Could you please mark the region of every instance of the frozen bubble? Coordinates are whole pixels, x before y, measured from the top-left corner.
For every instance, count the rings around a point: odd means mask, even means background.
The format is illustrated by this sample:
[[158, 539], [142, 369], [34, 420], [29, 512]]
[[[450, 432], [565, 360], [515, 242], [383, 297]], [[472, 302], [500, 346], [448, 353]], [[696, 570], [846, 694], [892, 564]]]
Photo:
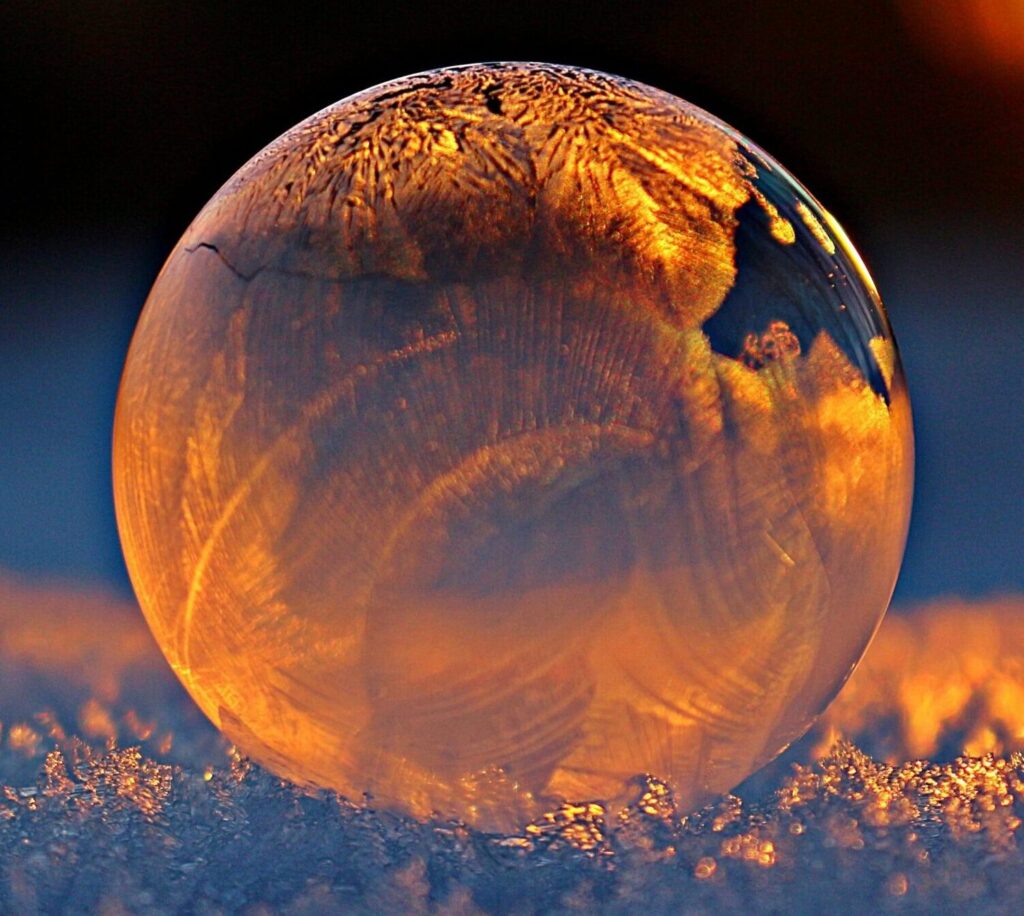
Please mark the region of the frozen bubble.
[[540, 64], [458, 67], [410, 77], [352, 96], [296, 126], [246, 164], [198, 215], [155, 282], [132, 344], [119, 395], [114, 452], [118, 520], [132, 581], [157, 641], [201, 709], [245, 752], [285, 777], [420, 816], [436, 811], [487, 828], [515, 828], [564, 800], [625, 801], [641, 772], [658, 775], [686, 809], [738, 783], [804, 731], [850, 673], [885, 611], [902, 554], [911, 494], [912, 445], [909, 407], [893, 336], [869, 276], [836, 222], [767, 154], [684, 100], [615, 76]]

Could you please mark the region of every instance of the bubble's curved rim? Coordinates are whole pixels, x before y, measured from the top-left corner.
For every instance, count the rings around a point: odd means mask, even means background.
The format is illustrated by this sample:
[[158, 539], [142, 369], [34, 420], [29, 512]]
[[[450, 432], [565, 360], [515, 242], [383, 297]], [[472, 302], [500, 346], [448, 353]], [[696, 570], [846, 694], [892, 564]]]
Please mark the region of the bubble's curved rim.
[[[879, 296], [872, 277], [859, 253], [840, 224], [806, 187], [774, 157], [740, 131], [701, 107], [677, 95], [645, 83], [605, 71], [573, 65], [528, 61], [483, 61], [428, 69], [386, 80], [348, 95], [317, 110], [279, 134], [239, 167], [209, 199], [203, 210], [247, 178], [247, 173], [263, 159], [274, 156], [282, 142], [290, 139], [307, 127], [345, 106], [371, 98], [384, 96], [390, 88], [404, 85], [411, 93], [420, 87], [429, 88], [421, 80], [476, 70], [515, 70], [524, 71], [543, 70], [553, 74], [562, 73], [598, 77], [670, 102], [677, 110], [719, 130], [762, 167], [779, 175], [798, 197], [815, 212], [821, 214], [843, 255], [852, 263], [875, 305], [879, 321], [896, 352], [897, 375], [905, 386], [898, 349], [886, 309]], [[843, 683], [858, 664], [872, 642], [884, 616], [884, 610], [878, 617], [874, 630], [860, 654], [841, 679]], [[160, 274], [174, 258], [189, 236], [191, 224], [161, 267]], [[116, 409], [112, 440], [118, 440], [118, 415], [121, 411]], [[123, 528], [122, 514], [115, 500], [119, 534]], [[118, 408], [122, 400], [124, 380], [123, 373], [117, 396]], [[912, 430], [909, 439], [912, 472]], [[135, 334], [127, 350], [129, 356], [135, 341]], [[116, 468], [112, 468], [117, 494]], [[894, 580], [886, 607], [896, 586]], [[904, 530], [903, 542], [905, 550], [906, 534]], [[805, 728], [813, 726], [813, 718]]]

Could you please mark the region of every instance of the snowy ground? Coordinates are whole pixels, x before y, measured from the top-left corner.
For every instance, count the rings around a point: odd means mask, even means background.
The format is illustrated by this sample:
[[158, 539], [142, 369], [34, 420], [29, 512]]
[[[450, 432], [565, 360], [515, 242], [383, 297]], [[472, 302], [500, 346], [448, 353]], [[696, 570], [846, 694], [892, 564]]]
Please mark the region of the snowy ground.
[[623, 812], [595, 805], [566, 806], [514, 836], [480, 834], [455, 823], [409, 821], [325, 794], [306, 796], [238, 757], [196, 711], [167, 670], [134, 608], [101, 596], [0, 585], [0, 913], [63, 912], [446, 912], [880, 912], [1015, 912], [1024, 894], [1024, 857], [1019, 840], [1024, 807], [1024, 647], [1024, 602], [935, 606], [888, 619], [863, 665], [820, 725], [781, 760], [702, 812], [677, 811], [664, 785], [638, 780], [636, 802]]

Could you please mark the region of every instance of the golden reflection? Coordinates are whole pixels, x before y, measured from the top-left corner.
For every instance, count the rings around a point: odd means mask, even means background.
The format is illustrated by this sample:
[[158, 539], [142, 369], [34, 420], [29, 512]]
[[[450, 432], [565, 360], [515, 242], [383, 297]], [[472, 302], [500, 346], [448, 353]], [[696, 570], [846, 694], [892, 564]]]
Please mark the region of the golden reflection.
[[[890, 330], [865, 270], [835, 224], [788, 175], [695, 107], [658, 91], [611, 76], [550, 66], [509, 64], [438, 71], [367, 91], [318, 114], [257, 155], [203, 210], [164, 267], [145, 308], [124, 374], [114, 435], [118, 522], [134, 587], [161, 649], [205, 713], [246, 753], [288, 778], [423, 816], [436, 810], [487, 827], [518, 827], [574, 799], [621, 803], [638, 773], [657, 773], [687, 806], [733, 786], [800, 734], [842, 685], [884, 613], [902, 552], [910, 498], [912, 454], [909, 407]], [[107, 726], [98, 709], [86, 718], [97, 735]]]
[[815, 239], [829, 255], [834, 255], [836, 248], [835, 244], [813, 212], [801, 201], [796, 204], [797, 212]]

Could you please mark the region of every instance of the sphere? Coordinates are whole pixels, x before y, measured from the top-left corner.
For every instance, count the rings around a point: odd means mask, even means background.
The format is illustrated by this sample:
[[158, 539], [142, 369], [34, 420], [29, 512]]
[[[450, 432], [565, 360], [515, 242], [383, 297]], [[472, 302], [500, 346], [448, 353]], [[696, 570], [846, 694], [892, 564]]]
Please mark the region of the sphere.
[[619, 77], [560, 66], [514, 63], [461, 66], [407, 77], [349, 97], [297, 125], [249, 161], [207, 204], [169, 257], [149, 296], [128, 354], [116, 411], [114, 465], [117, 518], [132, 583], [160, 648], [204, 713], [245, 753], [286, 778], [406, 813], [457, 817], [486, 829], [511, 829], [564, 800], [627, 801], [640, 773], [665, 779], [685, 806], [731, 788], [801, 735], [836, 693], [865, 649], [888, 604], [902, 554], [911, 497], [912, 440], [909, 404], [892, 332], [872, 281], [838, 224], [778, 163], [735, 131], [682, 99]]

